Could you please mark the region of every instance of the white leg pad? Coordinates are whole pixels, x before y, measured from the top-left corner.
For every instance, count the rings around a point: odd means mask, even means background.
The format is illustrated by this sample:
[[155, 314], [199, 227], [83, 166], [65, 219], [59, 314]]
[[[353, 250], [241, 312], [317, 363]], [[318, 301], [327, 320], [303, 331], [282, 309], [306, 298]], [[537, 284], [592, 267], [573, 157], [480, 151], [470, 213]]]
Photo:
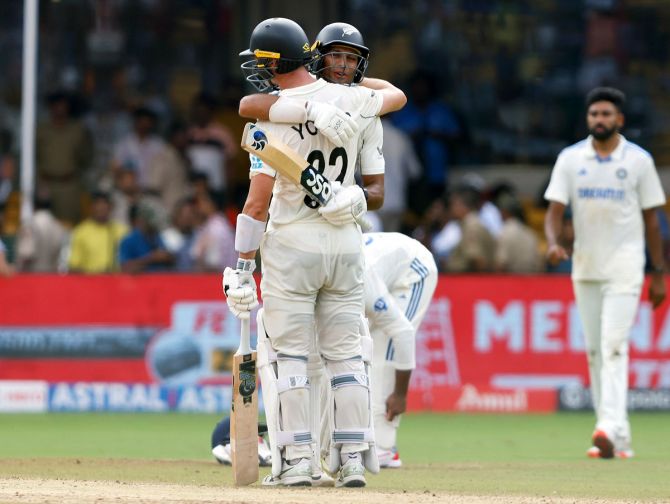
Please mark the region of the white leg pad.
[[365, 466], [370, 472], [375, 473], [379, 472], [379, 466], [374, 445], [374, 431], [372, 419], [369, 381], [366, 367], [362, 361], [358, 360], [326, 361], [326, 366], [331, 384], [331, 400], [329, 408], [332, 434], [328, 466], [331, 473], [335, 473], [340, 467], [340, 453], [361, 452]]
[[[263, 318], [263, 309], [258, 312], [257, 320], [258, 328], [257, 360], [262, 386], [263, 397], [272, 457], [272, 474], [276, 477], [280, 476], [283, 458], [311, 457], [311, 436], [308, 425], [300, 426], [301, 405], [306, 410], [307, 392], [309, 381], [306, 375], [306, 358], [294, 357], [279, 358], [272, 347], [264, 327]], [[291, 411], [291, 417], [286, 419], [282, 411]], [[282, 456], [282, 447], [286, 453]]]

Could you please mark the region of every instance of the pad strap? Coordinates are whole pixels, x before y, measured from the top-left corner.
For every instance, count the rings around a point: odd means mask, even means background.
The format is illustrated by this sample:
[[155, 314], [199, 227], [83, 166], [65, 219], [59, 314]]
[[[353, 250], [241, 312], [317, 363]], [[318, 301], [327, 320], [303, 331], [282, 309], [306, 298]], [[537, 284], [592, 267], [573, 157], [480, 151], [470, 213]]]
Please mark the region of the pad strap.
[[352, 429], [334, 429], [332, 437], [332, 441], [334, 445], [340, 445], [346, 443], [374, 443], [374, 429], [364, 429], [360, 430]]
[[312, 437], [310, 431], [277, 431], [277, 446], [297, 445], [301, 445], [310, 444], [312, 441]]
[[351, 386], [361, 386], [369, 389], [369, 379], [367, 375], [363, 373], [351, 373], [349, 374], [344, 374], [336, 375], [331, 378], [331, 389], [335, 390], [342, 387]]
[[304, 389], [310, 388], [309, 387], [310, 382], [308, 376], [304, 375], [295, 375], [291, 376], [287, 376], [281, 377], [277, 379], [277, 390], [279, 394], [287, 391], [301, 388]]

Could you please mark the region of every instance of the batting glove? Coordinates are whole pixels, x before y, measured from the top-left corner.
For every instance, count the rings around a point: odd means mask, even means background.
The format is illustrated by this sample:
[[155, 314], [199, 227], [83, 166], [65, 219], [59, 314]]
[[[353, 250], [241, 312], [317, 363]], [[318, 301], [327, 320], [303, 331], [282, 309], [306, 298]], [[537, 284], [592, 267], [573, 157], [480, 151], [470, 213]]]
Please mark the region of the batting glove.
[[319, 208], [318, 212], [330, 223], [337, 226], [360, 221], [367, 210], [367, 204], [364, 193], [361, 187], [357, 185], [353, 185], [339, 189], [331, 199], [325, 206]]
[[255, 261], [238, 259], [237, 268], [233, 269], [229, 267], [225, 268], [223, 275], [223, 290], [226, 297], [226, 301], [229, 308], [233, 315], [240, 319], [249, 319], [251, 311], [258, 306], [257, 290], [253, 272], [255, 268]]
[[346, 143], [355, 138], [358, 133], [359, 129], [358, 125], [354, 119], [343, 111], [335, 106], [327, 103], [310, 101], [307, 105], [307, 119], [313, 121], [317, 129], [333, 143], [338, 147], [342, 147]]

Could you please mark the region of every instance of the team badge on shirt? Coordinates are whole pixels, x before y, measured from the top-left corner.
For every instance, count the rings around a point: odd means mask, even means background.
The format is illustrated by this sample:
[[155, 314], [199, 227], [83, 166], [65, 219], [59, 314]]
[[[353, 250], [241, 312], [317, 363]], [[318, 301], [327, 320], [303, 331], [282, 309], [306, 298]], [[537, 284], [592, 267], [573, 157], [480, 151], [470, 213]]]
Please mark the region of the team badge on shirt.
[[379, 312], [386, 311], [388, 308], [387, 304], [384, 298], [380, 297], [375, 301], [374, 306], [374, 310], [375, 312]]
[[622, 180], [626, 178], [627, 176], [627, 171], [625, 168], [621, 167], [622, 168], [617, 169], [616, 174], [617, 178], [621, 179]]

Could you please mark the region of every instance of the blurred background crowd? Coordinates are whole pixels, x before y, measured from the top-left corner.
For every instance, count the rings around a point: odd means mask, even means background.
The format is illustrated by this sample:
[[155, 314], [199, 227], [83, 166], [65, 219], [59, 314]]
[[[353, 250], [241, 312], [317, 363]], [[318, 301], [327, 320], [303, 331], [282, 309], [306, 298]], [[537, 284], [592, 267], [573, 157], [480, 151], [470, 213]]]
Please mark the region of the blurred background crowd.
[[[22, 2], [0, 2], [0, 176], [0, 230], [5, 256], [14, 270], [30, 272], [134, 273], [147, 271], [218, 272], [234, 262], [234, 223], [248, 186], [248, 157], [238, 147], [244, 120], [237, 116], [238, 99], [251, 91], [240, 76], [238, 53], [247, 47], [249, 33], [259, 20], [275, 15], [295, 18], [312, 38], [324, 25], [337, 20], [352, 23], [361, 30], [372, 53], [367, 75], [389, 79], [404, 90], [410, 101], [404, 110], [384, 118], [384, 152], [386, 160], [386, 197], [383, 209], [372, 216], [377, 230], [402, 232], [420, 240], [432, 250], [443, 272], [502, 272], [529, 273], [546, 271], [542, 227], [545, 208], [541, 195], [559, 150], [585, 136], [583, 96], [595, 85], [613, 85], [628, 93], [625, 136], [652, 152], [659, 167], [670, 166], [670, 3], [660, 0], [419, 0], [409, 3], [396, 0], [348, 0], [303, 4], [265, 0], [40, 0], [35, 211], [30, 221], [20, 222], [20, 154]], [[670, 243], [666, 214], [660, 211], [666, 243]], [[565, 241], [570, 245], [570, 219], [567, 215]], [[551, 271], [570, 272], [569, 261]]]

